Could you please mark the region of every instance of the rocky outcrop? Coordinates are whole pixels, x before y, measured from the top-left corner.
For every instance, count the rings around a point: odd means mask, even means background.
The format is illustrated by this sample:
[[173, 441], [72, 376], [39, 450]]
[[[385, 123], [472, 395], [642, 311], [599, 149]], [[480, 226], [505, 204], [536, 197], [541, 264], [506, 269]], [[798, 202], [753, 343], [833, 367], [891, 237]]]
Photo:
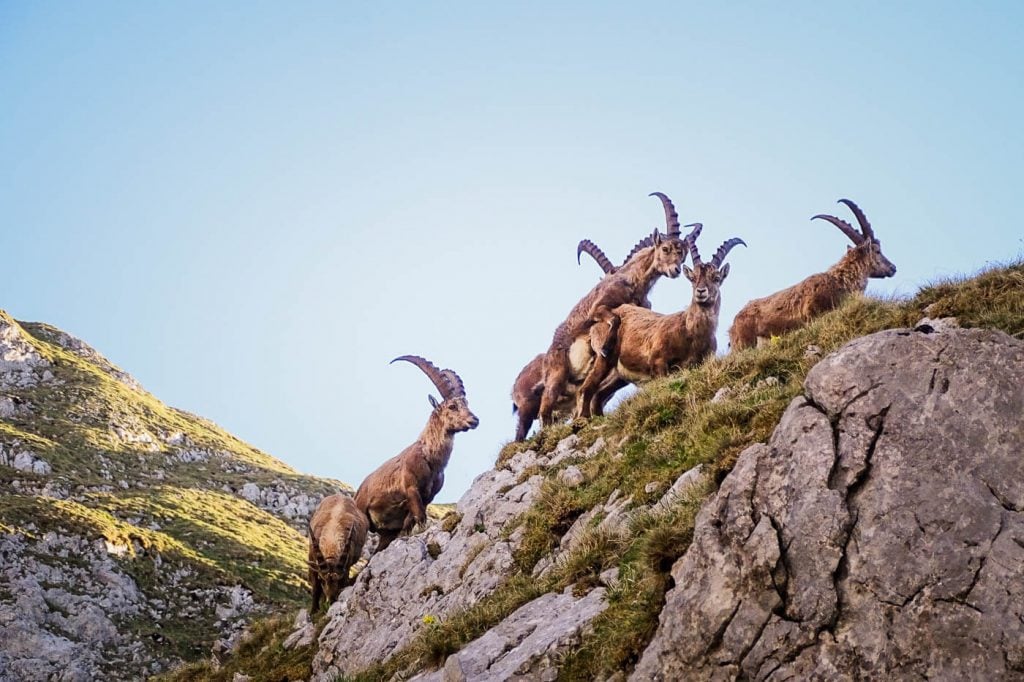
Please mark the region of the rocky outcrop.
[[557, 680], [559, 657], [578, 644], [589, 623], [606, 608], [605, 589], [599, 587], [579, 599], [572, 596], [570, 587], [564, 593], [547, 593], [521, 607], [482, 636], [448, 657], [442, 670], [427, 673], [411, 678], [416, 682], [466, 682], [474, 680]]
[[749, 447], [698, 517], [692, 546], [671, 570], [675, 587], [669, 592], [657, 633], [632, 675], [634, 680], [718, 679], [1020, 679], [1024, 674], [1024, 412], [1024, 343], [998, 332], [927, 325], [918, 330], [890, 330], [856, 340], [817, 364], [805, 380], [805, 394], [792, 402], [768, 444]]
[[466, 608], [495, 590], [511, 571], [513, 550], [520, 538], [514, 531], [507, 539], [502, 533], [505, 525], [528, 508], [539, 488], [542, 477], [537, 475], [518, 480], [537, 459], [534, 452], [518, 455], [507, 469], [492, 470], [479, 476], [456, 506], [458, 522], [449, 532], [442, 525], [432, 525], [423, 533], [395, 540], [385, 551], [373, 555], [353, 586], [343, 591], [328, 613], [330, 621], [319, 637], [319, 650], [313, 666], [315, 680], [332, 680], [341, 675], [349, 675], [386, 659], [396, 650], [409, 643], [419, 630], [437, 619]]

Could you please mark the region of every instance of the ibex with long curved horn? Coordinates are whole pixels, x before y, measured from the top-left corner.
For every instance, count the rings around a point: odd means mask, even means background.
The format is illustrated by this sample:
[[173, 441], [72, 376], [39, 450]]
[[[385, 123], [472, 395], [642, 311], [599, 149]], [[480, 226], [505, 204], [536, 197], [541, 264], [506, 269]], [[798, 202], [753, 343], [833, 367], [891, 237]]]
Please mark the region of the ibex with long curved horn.
[[[512, 389], [513, 413], [517, 419], [515, 441], [524, 440], [540, 410], [541, 395], [543, 390], [543, 365], [545, 354], [541, 353], [534, 357], [521, 371], [515, 381]], [[589, 240], [585, 239], [579, 242], [577, 252], [578, 263], [583, 252], [589, 254], [602, 269], [605, 275], [611, 275], [619, 269], [596, 244]], [[606, 347], [612, 337], [611, 333], [617, 322], [613, 320], [611, 324], [596, 324], [590, 327], [589, 335], [593, 352], [603, 354], [607, 352]], [[572, 409], [574, 395], [565, 396], [554, 408], [554, 413], [567, 415]], [[650, 308], [650, 302], [645, 298], [641, 305]], [[626, 260], [633, 255], [632, 251]]]
[[715, 353], [717, 346], [716, 334], [721, 303], [720, 287], [729, 273], [730, 266], [722, 262], [734, 247], [746, 242], [733, 237], [722, 244], [708, 263], [703, 262], [695, 241], [688, 243], [693, 265], [692, 269], [684, 265], [684, 274], [692, 285], [692, 301], [685, 310], [671, 314], [661, 314], [633, 305], [618, 306], [613, 312], [621, 320], [615, 341], [606, 357], [598, 357], [578, 393], [576, 416], [586, 417], [600, 413], [603, 406], [615, 392], [629, 383], [635, 383], [666, 375], [672, 370], [694, 366]]
[[334, 602], [341, 590], [351, 584], [350, 569], [360, 558], [368, 530], [367, 517], [357, 506], [349, 495], [337, 493], [326, 497], [321, 501], [309, 522], [309, 543], [308, 564], [312, 598], [311, 615], [317, 612], [324, 597], [328, 606]]
[[416, 442], [406, 448], [398, 455], [388, 460], [366, 478], [355, 494], [355, 505], [368, 517], [370, 530], [379, 534], [378, 552], [388, 546], [398, 535], [426, 522], [426, 507], [441, 490], [444, 480], [444, 471], [452, 451], [454, 434], [478, 427], [479, 420], [470, 410], [462, 381], [456, 373], [449, 369], [441, 370], [420, 356], [404, 355], [392, 361], [407, 361], [419, 367], [430, 379], [441, 394], [441, 400], [428, 396], [432, 411], [425, 427]]
[[841, 230], [853, 243], [841, 260], [825, 272], [812, 275], [795, 285], [766, 297], [750, 301], [737, 314], [729, 331], [731, 351], [758, 345], [773, 336], [782, 334], [803, 325], [814, 317], [835, 308], [851, 293], [864, 293], [869, 278], [884, 278], [894, 276], [897, 267], [882, 254], [880, 244], [862, 210], [853, 202], [847, 199], [839, 199], [852, 211], [860, 226], [860, 233], [847, 222], [835, 216], [819, 214], [811, 217], [828, 221]]
[[[636, 246], [632, 256], [615, 272], [605, 277], [573, 307], [568, 316], [556, 330], [544, 360], [544, 386], [541, 398], [540, 416], [543, 426], [551, 423], [555, 407], [565, 394], [568, 383], [579, 384], [589, 370], [593, 358], [587, 333], [594, 324], [605, 323], [612, 327], [617, 321], [611, 309], [626, 304], [638, 305], [645, 300], [657, 279], [663, 275], [673, 278], [679, 276], [686, 253], [686, 242], [695, 238], [700, 229], [699, 225], [685, 238], [680, 238], [680, 225], [677, 213], [670, 199], [659, 191], [651, 194], [661, 200], [665, 212], [667, 233], [663, 236], [657, 231]], [[571, 355], [575, 345], [581, 352], [575, 361]]]

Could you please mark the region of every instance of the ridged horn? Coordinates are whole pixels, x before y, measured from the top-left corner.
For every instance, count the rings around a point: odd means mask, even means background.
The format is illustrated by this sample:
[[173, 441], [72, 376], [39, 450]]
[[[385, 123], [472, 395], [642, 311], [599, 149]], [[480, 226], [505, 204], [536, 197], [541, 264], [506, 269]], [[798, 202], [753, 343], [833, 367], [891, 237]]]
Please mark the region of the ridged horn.
[[653, 240], [652, 236], [647, 236], [635, 244], [631, 251], [627, 255], [623, 261], [622, 265], [624, 265], [630, 261], [638, 252], [648, 247], [653, 246]]
[[710, 262], [716, 269], [720, 268], [724, 259], [735, 246], [740, 245], [747, 246], [743, 240], [739, 238], [731, 238], [723, 243], [718, 249]]
[[701, 265], [702, 263], [701, 257], [696, 243], [696, 239], [689, 239], [689, 236], [686, 240], [686, 244], [688, 245], [692, 263], [695, 267]]
[[466, 396], [464, 385], [460, 377], [454, 370], [448, 369], [442, 370], [442, 374], [450, 383], [454, 390], [456, 395], [462, 396]]
[[578, 264], [580, 261], [580, 257], [583, 252], [587, 253], [593, 258], [607, 275], [613, 272], [617, 269], [611, 262], [603, 251], [595, 244], [589, 240], [585, 239], [579, 242], [577, 250], [577, 254]]
[[873, 231], [869, 222], [862, 210], [851, 200], [843, 198], [839, 200], [839, 203], [845, 204], [854, 214], [861, 228], [862, 235], [866, 238], [871, 240], [875, 239]]
[[666, 221], [667, 236], [678, 238], [680, 234], [680, 224], [677, 212], [671, 200], [664, 194], [660, 192], [653, 192], [648, 196], [655, 196], [659, 198], [663, 205]]
[[429, 361], [419, 356], [411, 355], [403, 355], [392, 360], [390, 364], [399, 361], [405, 361], [415, 365], [421, 369], [432, 382], [441, 394], [443, 400], [446, 400], [456, 393], [457, 388], [443, 372]]
[[860, 234], [847, 222], [837, 217], [823, 214], [819, 214], [812, 217], [811, 220], [818, 219], [826, 220], [841, 230], [855, 245], [859, 245], [864, 241], [864, 237]]

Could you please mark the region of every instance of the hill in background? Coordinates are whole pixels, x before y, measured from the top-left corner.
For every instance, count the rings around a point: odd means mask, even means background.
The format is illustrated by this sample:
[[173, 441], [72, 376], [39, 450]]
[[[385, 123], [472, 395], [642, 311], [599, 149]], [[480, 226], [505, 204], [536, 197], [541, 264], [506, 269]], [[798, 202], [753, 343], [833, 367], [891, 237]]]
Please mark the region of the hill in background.
[[79, 679], [143, 677], [185, 659], [205, 657], [218, 639], [225, 648], [253, 614], [292, 608], [305, 600], [305, 522], [323, 495], [351, 488], [342, 482], [303, 475], [198, 416], [164, 405], [128, 375], [81, 341], [47, 324], [18, 322], [0, 310], [0, 627], [5, 635], [0, 645], [0, 680], [13, 679]]

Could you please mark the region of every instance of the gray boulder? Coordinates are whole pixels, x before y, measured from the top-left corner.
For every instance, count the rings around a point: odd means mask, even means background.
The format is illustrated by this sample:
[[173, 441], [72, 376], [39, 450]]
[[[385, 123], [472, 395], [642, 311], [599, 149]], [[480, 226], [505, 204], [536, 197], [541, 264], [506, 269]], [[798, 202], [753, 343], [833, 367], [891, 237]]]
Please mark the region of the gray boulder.
[[805, 381], [805, 394], [792, 402], [768, 444], [749, 447], [698, 516], [692, 545], [671, 571], [676, 587], [668, 593], [657, 633], [632, 674], [635, 680], [804, 679], [1021, 679], [1024, 675], [1024, 387], [1024, 343], [998, 332], [947, 327], [884, 331], [850, 343], [815, 366]]

